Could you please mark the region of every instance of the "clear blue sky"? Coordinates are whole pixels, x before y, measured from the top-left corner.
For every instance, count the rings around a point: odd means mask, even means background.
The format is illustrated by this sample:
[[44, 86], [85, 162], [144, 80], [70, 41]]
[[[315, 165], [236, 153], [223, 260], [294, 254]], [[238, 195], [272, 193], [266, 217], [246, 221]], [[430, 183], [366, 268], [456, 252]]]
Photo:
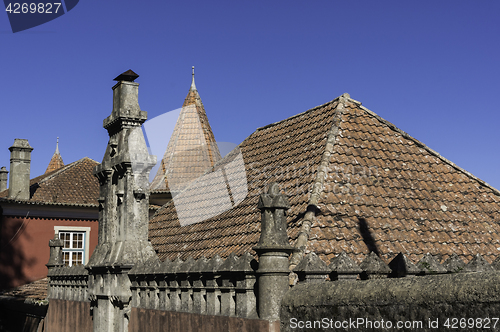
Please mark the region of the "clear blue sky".
[[346, 92], [365, 106], [449, 159], [495, 187], [500, 188], [499, 162], [500, 30], [500, 0], [384, 1], [181, 1], [81, 0], [74, 9], [57, 19], [29, 30], [13, 34], [6, 13], [0, 13], [0, 102], [2, 127], [0, 131], [0, 166], [9, 166], [9, 149], [15, 138], [27, 138], [33, 149], [31, 177], [43, 174], [55, 149], [56, 137], [60, 137], [60, 152], [66, 164], [87, 156], [100, 162], [107, 143], [107, 134], [101, 121], [111, 113], [113, 78], [130, 68], [140, 75], [139, 103], [151, 118], [180, 107], [189, 89], [192, 65], [196, 66], [196, 83], [217, 141], [239, 143], [257, 128], [283, 119], [329, 101]]

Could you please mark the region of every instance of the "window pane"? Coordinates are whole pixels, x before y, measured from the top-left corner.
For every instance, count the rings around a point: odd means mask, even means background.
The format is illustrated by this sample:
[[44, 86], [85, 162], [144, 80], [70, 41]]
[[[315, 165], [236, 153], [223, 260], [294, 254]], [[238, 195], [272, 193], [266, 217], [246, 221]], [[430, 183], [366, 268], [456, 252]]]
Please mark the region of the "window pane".
[[70, 252], [63, 252], [63, 261], [64, 265], [68, 266], [69, 264], [70, 266]]
[[60, 239], [63, 240], [64, 244], [64, 248], [70, 248], [71, 243], [70, 240], [70, 233], [60, 232], [59, 235]]
[[74, 265], [80, 265], [84, 264], [85, 244], [84, 240], [85, 238], [85, 233], [80, 231], [73, 232], [67, 231], [59, 231], [59, 238], [63, 240], [64, 245], [63, 250], [63, 261], [65, 265], [73, 266]]
[[79, 249], [83, 248], [83, 234], [81, 233], [75, 233], [77, 234], [73, 234], [73, 248], [77, 248]]
[[83, 263], [83, 259], [82, 252], [74, 252], [73, 255], [73, 265], [81, 265]]

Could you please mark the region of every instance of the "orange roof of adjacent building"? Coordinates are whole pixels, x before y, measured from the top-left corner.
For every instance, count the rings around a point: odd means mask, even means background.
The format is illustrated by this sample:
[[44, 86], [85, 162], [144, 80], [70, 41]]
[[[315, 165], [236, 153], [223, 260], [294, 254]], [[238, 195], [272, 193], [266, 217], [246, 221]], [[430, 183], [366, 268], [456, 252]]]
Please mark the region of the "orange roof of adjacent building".
[[[30, 180], [30, 199], [27, 203], [83, 205], [86, 206], [90, 205], [94, 206], [98, 206], [99, 190], [99, 184], [97, 178], [93, 175], [94, 167], [100, 163], [87, 157], [86, 157], [53, 171], [34, 178]], [[0, 193], [0, 197], [8, 197], [8, 189]]]
[[157, 173], [151, 184], [151, 190], [163, 190], [167, 189], [174, 194], [180, 191], [189, 183], [203, 174], [206, 170], [214, 165], [221, 157], [203, 105], [195, 84], [194, 77], [194, 66], [193, 68], [192, 81], [190, 89], [185, 99], [178, 119]]
[[[261, 213], [257, 207], [259, 196], [270, 182], [276, 181], [288, 196], [291, 206], [287, 213], [288, 233], [291, 243], [301, 250], [291, 259], [297, 263], [304, 253], [314, 252], [327, 263], [337, 255], [344, 251], [359, 263], [371, 251], [377, 252], [387, 262], [401, 252], [414, 261], [418, 261], [426, 252], [444, 259], [455, 253], [466, 262], [478, 253], [491, 263], [498, 254], [500, 246], [500, 225], [497, 220], [500, 207], [500, 192], [443, 157], [428, 147], [344, 94], [335, 100], [279, 122], [258, 129], [239, 145], [244, 162], [248, 192], [245, 198], [236, 206], [215, 216], [208, 214], [205, 202], [218, 193], [212, 189], [218, 185], [217, 180], [200, 183], [199, 193], [189, 208], [191, 213], [203, 221], [181, 227], [175, 203], [171, 202], [160, 209], [150, 222], [150, 238], [161, 259], [212, 257], [216, 255], [227, 257], [231, 252], [239, 255], [252, 250], [259, 240]], [[214, 173], [223, 169], [228, 176], [234, 171], [232, 165], [233, 156], [228, 155], [214, 166]]]
[[64, 162], [59, 152], [58, 142], [59, 144], [59, 138], [57, 138], [56, 149], [53, 155], [45, 172], [45, 174], [49, 173], [58, 169], [64, 166]]

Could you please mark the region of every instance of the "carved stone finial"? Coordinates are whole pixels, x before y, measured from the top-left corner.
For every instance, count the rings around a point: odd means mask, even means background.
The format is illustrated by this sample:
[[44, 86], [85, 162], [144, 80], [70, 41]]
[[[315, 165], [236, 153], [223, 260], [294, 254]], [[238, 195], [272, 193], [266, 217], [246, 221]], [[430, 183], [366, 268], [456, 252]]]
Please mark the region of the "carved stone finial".
[[195, 74], [194, 70], [195, 68], [196, 67], [192, 66], [192, 81], [190, 89], [194, 91], [195, 90], [197, 90], [195, 83]]
[[426, 275], [429, 274], [438, 274], [447, 273], [447, 270], [441, 265], [439, 263], [430, 253], [428, 253], [422, 257], [420, 261], [416, 264], [418, 268], [422, 269], [421, 270], [420, 274]]
[[259, 257], [259, 267], [257, 271], [259, 286], [259, 318], [274, 321], [279, 320], [280, 308], [282, 299], [289, 287], [288, 276], [290, 272], [289, 270], [288, 257], [295, 249], [289, 244], [286, 229], [287, 228], [285, 211], [290, 207], [287, 197], [279, 192], [279, 187], [277, 183], [271, 183], [267, 189], [267, 193], [261, 194], [258, 207], [261, 211], [261, 236], [257, 246], [253, 248], [257, 253]]
[[345, 251], [341, 251], [343, 252], [340, 254], [331, 261], [329, 268], [332, 271], [330, 276], [331, 280], [356, 280], [359, 274], [363, 272], [356, 262], [348, 256]]
[[454, 273], [465, 272], [464, 270], [465, 264], [461, 258], [455, 253], [453, 253], [442, 265], [448, 272], [449, 273]]
[[391, 271], [391, 270], [382, 259], [378, 256], [372, 251], [359, 266], [363, 272], [362, 271], [361, 278], [364, 279], [377, 279], [386, 278]]
[[491, 272], [496, 270], [478, 253], [469, 261], [467, 265], [465, 265], [464, 270], [467, 272]]
[[261, 236], [259, 242], [258, 247], [265, 246], [289, 246], [288, 237], [286, 231], [286, 210], [290, 208], [290, 205], [286, 196], [280, 193], [278, 184], [274, 182], [268, 186], [267, 193], [261, 194], [258, 205], [258, 207], [261, 211]]
[[389, 266], [392, 271], [391, 276], [394, 277], [404, 277], [410, 275], [415, 275], [419, 274], [421, 270], [410, 260], [402, 253], [399, 253], [389, 264]]
[[304, 281], [308, 283], [315, 283], [324, 282], [331, 271], [323, 260], [318, 257], [313, 251], [305, 256], [299, 264], [295, 267], [293, 271], [299, 276], [299, 281], [303, 282]]
[[49, 270], [49, 271], [56, 267], [60, 267], [63, 266], [62, 247], [63, 249], [64, 244], [63, 240], [59, 239], [59, 237], [57, 233], [54, 235], [54, 239], [49, 240], [50, 253], [50, 257], [48, 262], [46, 265]]

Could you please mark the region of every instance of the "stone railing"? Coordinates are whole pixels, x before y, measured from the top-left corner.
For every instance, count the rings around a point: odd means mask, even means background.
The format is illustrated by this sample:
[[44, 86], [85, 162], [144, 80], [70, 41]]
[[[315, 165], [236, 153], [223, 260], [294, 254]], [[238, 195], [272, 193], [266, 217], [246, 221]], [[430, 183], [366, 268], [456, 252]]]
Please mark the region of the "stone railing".
[[48, 299], [56, 299], [74, 301], [88, 301], [88, 272], [83, 265], [76, 265], [71, 267], [65, 266], [54, 267], [50, 269], [48, 275], [50, 279], [49, 283], [48, 294]]
[[396, 256], [387, 264], [372, 251], [359, 265], [344, 252], [335, 257], [328, 265], [314, 253], [310, 253], [304, 257], [298, 265], [292, 270], [297, 276], [298, 282], [315, 283], [317, 282], [341, 280], [359, 280], [389, 278], [396, 278], [410, 276], [418, 276], [451, 273], [470, 272], [491, 272], [500, 270], [500, 257], [490, 265], [479, 253], [475, 256], [466, 264], [455, 254], [440, 264], [436, 258], [430, 254], [426, 254], [415, 264], [403, 254], [401, 252]]
[[128, 273], [132, 284], [132, 307], [163, 310], [188, 312], [213, 315], [238, 316], [238, 317], [257, 318], [257, 310], [255, 289], [257, 262], [249, 253], [239, 257], [231, 255], [225, 260], [217, 256], [210, 259], [202, 258], [195, 260], [190, 258], [185, 261], [178, 259], [173, 261], [167, 260], [161, 263], [155, 262], [147, 262], [143, 264], [138, 264]]

